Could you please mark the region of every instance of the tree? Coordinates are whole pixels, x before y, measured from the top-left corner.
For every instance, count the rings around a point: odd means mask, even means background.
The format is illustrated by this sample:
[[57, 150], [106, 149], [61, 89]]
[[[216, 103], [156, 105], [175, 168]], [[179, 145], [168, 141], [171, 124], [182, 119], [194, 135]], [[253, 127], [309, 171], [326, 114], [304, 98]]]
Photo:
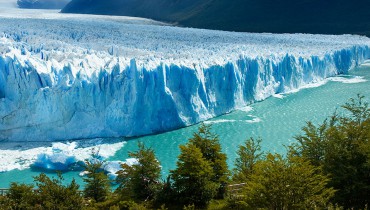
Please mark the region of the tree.
[[251, 209], [299, 209], [321, 209], [327, 207], [329, 204], [329, 199], [334, 195], [334, 189], [326, 187], [329, 180], [326, 176], [322, 174], [319, 167], [315, 167], [308, 161], [303, 158], [290, 154], [285, 160], [280, 154], [273, 154], [269, 153], [264, 160], [257, 162], [244, 190], [245, 202]]
[[143, 143], [138, 143], [139, 150], [136, 152], [130, 152], [129, 157], [137, 159], [137, 164], [129, 165], [125, 163], [121, 165], [122, 169], [118, 173], [117, 181], [120, 185], [118, 191], [122, 196], [142, 201], [145, 200], [152, 199], [156, 193], [159, 187], [160, 183], [161, 171], [161, 167], [159, 162], [155, 156], [154, 150], [150, 148], [146, 148]]
[[326, 119], [319, 127], [317, 127], [311, 122], [307, 122], [306, 126], [301, 129], [304, 131], [305, 135], [297, 136], [294, 138], [299, 142], [300, 146], [299, 152], [300, 151], [302, 156], [308, 159], [312, 164], [319, 167], [324, 159], [325, 152], [328, 148], [327, 147], [326, 135], [325, 134], [329, 126]]
[[217, 192], [218, 184], [217, 184], [211, 180], [214, 176], [213, 170], [211, 164], [204, 158], [202, 153], [199, 148], [192, 144], [184, 145], [180, 146], [181, 153], [178, 159], [177, 164], [177, 168], [170, 172], [172, 178], [174, 182], [173, 185], [177, 197], [179, 202], [186, 205], [193, 204], [202, 207], [208, 204], [210, 200], [214, 197]]
[[65, 186], [62, 184], [63, 178], [59, 172], [57, 178], [51, 179], [43, 173], [38, 176], [34, 177], [36, 184], [37, 188], [37, 194], [40, 200], [40, 206], [44, 209], [49, 209], [53, 210], [60, 209], [66, 209], [75, 210], [82, 209], [83, 200], [78, 190], [80, 186], [73, 180], [69, 185]]
[[199, 128], [197, 133], [194, 133], [192, 138], [189, 139], [189, 143], [200, 149], [201, 152], [204, 159], [209, 162], [211, 167], [212, 167], [213, 173], [211, 180], [218, 185], [218, 190], [217, 197], [222, 198], [224, 195], [229, 178], [229, 172], [228, 167], [226, 161], [227, 159], [226, 154], [222, 153], [221, 147], [218, 136], [212, 133], [211, 132], [211, 126], [209, 125], [202, 124]]
[[261, 139], [254, 140], [256, 139], [252, 138], [249, 138], [244, 144], [239, 146], [239, 150], [237, 152], [238, 157], [235, 161], [235, 168], [233, 171], [233, 181], [241, 183], [242, 182], [246, 182], [251, 174], [253, 174], [255, 165], [256, 165], [257, 161], [261, 160], [263, 153], [262, 154], [261, 149], [260, 142], [261, 144]]
[[87, 171], [86, 178], [82, 178], [86, 184], [84, 190], [84, 197], [87, 198], [92, 198], [97, 202], [101, 202], [105, 201], [110, 193], [110, 182], [102, 167], [104, 163], [98, 159], [94, 158], [94, 154], [92, 160], [86, 160], [85, 163], [85, 171]]
[[343, 106], [345, 112], [341, 115], [335, 114], [328, 120], [316, 127], [310, 121], [303, 129], [303, 135], [297, 136], [299, 154], [314, 164], [322, 167], [324, 173], [330, 176], [331, 180], [328, 185], [337, 190], [332, 202], [340, 204], [346, 209], [354, 208], [357, 209], [363, 209], [370, 204], [370, 155], [370, 110], [363, 96], [358, 95], [356, 99], [352, 99]]
[[[11, 183], [9, 190], [9, 193], [6, 195], [8, 203], [4, 207], [3, 205], [4, 210], [6, 206], [7, 208], [11, 209], [31, 209], [35, 208], [40, 201], [40, 200], [37, 195], [34, 191], [34, 186], [32, 185], [23, 184]], [[1, 206], [0, 204], [0, 208], [2, 209]]]
[[50, 179], [43, 172], [40, 175], [34, 178], [37, 188], [35, 190], [33, 185], [31, 185], [12, 183], [9, 190], [9, 192], [4, 198], [6, 199], [0, 199], [0, 209], [46, 209], [55, 210], [59, 209], [78, 210], [82, 209], [83, 200], [79, 193], [78, 189], [79, 187], [74, 180], [67, 186], [62, 185], [63, 177], [59, 173], [57, 178]]

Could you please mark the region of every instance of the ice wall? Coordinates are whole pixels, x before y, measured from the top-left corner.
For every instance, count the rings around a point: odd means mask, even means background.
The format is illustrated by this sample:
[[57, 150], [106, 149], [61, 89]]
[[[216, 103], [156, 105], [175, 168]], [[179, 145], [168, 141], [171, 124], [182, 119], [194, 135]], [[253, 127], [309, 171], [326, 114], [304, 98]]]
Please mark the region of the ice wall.
[[[193, 124], [223, 114], [278, 93], [284, 93], [338, 74], [345, 74], [370, 56], [369, 42], [368, 38], [355, 36], [286, 35], [233, 33], [157, 26], [146, 26], [128, 25], [110, 21], [112, 27], [124, 27], [114, 31], [112, 37], [101, 33], [103, 29], [95, 31], [88, 27], [101, 27], [107, 24], [76, 22], [77, 26], [71, 26], [64, 22], [50, 20], [50, 25], [44, 30], [34, 31], [38, 23], [45, 26], [45, 20], [33, 20], [32, 30], [21, 20], [12, 25], [10, 19], [6, 19], [9, 28], [0, 28], [4, 34], [0, 41], [0, 139], [16, 141], [44, 141], [104, 137], [133, 136], [151, 134], [170, 130]], [[141, 41], [131, 34], [141, 34]], [[65, 30], [56, 30], [52, 27], [65, 27]]]
[[170, 65], [162, 64], [153, 69], [140, 68], [134, 59], [126, 66], [115, 65], [109, 74], [106, 70], [102, 70], [87, 81], [78, 74], [74, 76], [69, 66], [65, 66], [62, 70], [53, 74], [39, 73], [32, 64], [27, 63], [21, 64], [16, 57], [0, 57], [0, 139], [8, 139], [20, 141], [69, 139], [122, 136], [132, 136], [150, 134], [169, 130], [196, 123], [228, 112], [257, 100], [262, 100], [276, 93], [282, 93], [330, 76], [346, 73], [369, 56], [369, 47], [353, 47], [326, 55], [321, 59], [314, 56], [307, 59], [287, 55], [278, 62], [262, 58], [250, 59], [242, 56], [238, 61], [227, 63], [221, 67], [217, 65], [206, 68], [189, 68], [177, 65]]

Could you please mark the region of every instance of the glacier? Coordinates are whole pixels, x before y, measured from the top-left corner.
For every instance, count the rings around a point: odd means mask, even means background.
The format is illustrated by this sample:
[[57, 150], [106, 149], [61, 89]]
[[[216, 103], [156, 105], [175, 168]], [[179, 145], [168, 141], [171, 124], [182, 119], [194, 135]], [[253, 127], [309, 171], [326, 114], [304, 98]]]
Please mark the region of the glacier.
[[172, 130], [197, 123], [232, 111], [275, 95], [294, 91], [306, 85], [322, 81], [326, 78], [347, 73], [370, 57], [370, 38], [352, 35], [270, 34], [241, 33], [174, 27], [163, 23], [140, 18], [65, 14], [60, 14], [54, 11], [7, 9], [7, 12], [0, 12], [0, 140], [11, 141], [49, 141], [112, 137], [128, 137], [145, 135]]

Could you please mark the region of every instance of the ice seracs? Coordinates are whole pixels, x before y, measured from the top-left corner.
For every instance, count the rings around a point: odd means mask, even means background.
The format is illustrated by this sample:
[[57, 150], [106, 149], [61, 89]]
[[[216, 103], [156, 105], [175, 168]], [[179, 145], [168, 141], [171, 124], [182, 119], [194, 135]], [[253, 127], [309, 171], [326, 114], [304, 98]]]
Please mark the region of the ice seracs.
[[90, 20], [83, 15], [66, 15], [49, 12], [38, 14], [29, 12], [21, 17], [22, 10], [13, 10], [14, 15], [0, 15], [0, 139], [16, 141], [45, 141], [102, 137], [135, 136], [162, 132], [203, 121], [277, 94], [293, 91], [305, 85], [321, 81], [328, 77], [346, 73], [369, 57], [370, 40], [365, 37], [348, 35], [336, 36], [300, 34], [260, 34], [227, 32], [193, 29], [165, 26], [149, 20], [121, 17], [96, 17]]

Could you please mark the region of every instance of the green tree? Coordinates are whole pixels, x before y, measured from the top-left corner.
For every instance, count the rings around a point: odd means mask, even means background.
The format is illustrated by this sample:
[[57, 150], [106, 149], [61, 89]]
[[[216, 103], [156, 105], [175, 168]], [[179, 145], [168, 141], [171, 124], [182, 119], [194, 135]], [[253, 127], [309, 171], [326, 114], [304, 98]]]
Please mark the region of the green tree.
[[13, 209], [17, 208], [15, 206], [7, 196], [0, 195], [0, 209]]
[[256, 165], [257, 161], [261, 160], [263, 153], [262, 154], [261, 149], [260, 142], [261, 144], [261, 139], [259, 139], [255, 140], [254, 138], [250, 138], [243, 144], [245, 145], [240, 145], [238, 150], [237, 153], [238, 157], [235, 161], [235, 167], [233, 171], [233, 181], [239, 183], [246, 182], [251, 174], [253, 174], [255, 165]]
[[176, 199], [176, 194], [173, 188], [173, 185], [170, 174], [169, 176], [168, 174], [167, 179], [163, 181], [159, 187], [159, 189], [155, 195], [154, 200], [153, 200], [155, 205], [158, 206], [158, 207], [163, 205], [164, 204], [172, 204]]
[[37, 195], [34, 191], [34, 186], [32, 185], [13, 183], [11, 183], [8, 194], [6, 195], [8, 203], [6, 204], [8, 209], [33, 209], [37, 207], [37, 205], [40, 201], [40, 200]]
[[299, 142], [300, 146], [300, 149], [301, 155], [309, 160], [313, 165], [318, 166], [322, 165], [324, 158], [325, 152], [328, 148], [327, 145], [326, 132], [329, 126], [327, 122], [327, 120], [326, 120], [318, 127], [317, 127], [311, 122], [307, 122], [306, 126], [302, 128], [302, 129], [305, 134], [306, 135], [296, 136], [295, 139]]
[[303, 158], [297, 156], [290, 154], [285, 160], [280, 154], [267, 154], [266, 159], [257, 162], [251, 175], [245, 187], [244, 196], [245, 202], [249, 208], [254, 209], [302, 209], [321, 209], [327, 207], [329, 204], [329, 199], [334, 195], [334, 189], [326, 187], [329, 180], [325, 175], [322, 175], [320, 168], [314, 166], [308, 161]]
[[110, 187], [110, 182], [107, 175], [105, 174], [103, 169], [102, 168], [104, 162], [101, 161], [97, 159], [93, 157], [94, 159], [85, 161], [85, 171], [87, 172], [86, 177], [87, 178], [83, 178], [83, 179], [86, 184], [84, 190], [84, 197], [87, 198], [91, 198], [95, 200], [97, 202], [102, 202], [106, 200], [110, 193], [111, 188]]
[[120, 185], [118, 191], [121, 195], [126, 198], [130, 198], [141, 201], [151, 199], [153, 198], [160, 187], [161, 167], [159, 162], [155, 156], [154, 150], [150, 148], [146, 148], [143, 143], [138, 143], [139, 150], [136, 152], [130, 152], [129, 157], [137, 159], [137, 164], [129, 165], [125, 163], [121, 165], [122, 169], [118, 173], [117, 181]]
[[44, 209], [57, 210], [64, 209], [75, 210], [82, 209], [83, 200], [79, 192], [79, 185], [73, 180], [69, 185], [65, 186], [62, 183], [64, 179], [59, 172], [57, 178], [51, 179], [43, 173], [38, 176], [34, 177], [36, 184], [37, 188], [37, 194], [40, 200], [40, 206]]
[[178, 159], [177, 164], [177, 168], [170, 172], [172, 178], [174, 182], [173, 185], [176, 196], [179, 202], [186, 205], [193, 204], [202, 207], [207, 205], [211, 199], [217, 194], [218, 185], [214, 182], [210, 180], [214, 177], [214, 173], [211, 164], [204, 158], [202, 153], [199, 148], [192, 144], [188, 144], [186, 145], [181, 145], [180, 147], [181, 153]]
[[334, 187], [337, 191], [332, 201], [341, 205], [345, 208], [349, 208], [362, 209], [369, 205], [370, 199], [370, 166], [369, 162], [370, 144], [370, 110], [363, 96], [358, 95], [357, 99], [352, 99], [343, 106], [344, 110], [343, 115], [334, 114], [329, 121], [327, 120], [322, 124], [316, 127], [310, 121], [303, 129], [303, 135], [297, 136], [298, 144], [298, 149], [301, 156], [309, 160], [314, 164], [322, 167], [324, 173], [332, 177], [328, 185]]
[[220, 198], [224, 196], [229, 178], [230, 173], [226, 161], [227, 159], [226, 154], [222, 153], [221, 145], [220, 145], [218, 136], [212, 133], [210, 125], [201, 124], [197, 132], [193, 134], [193, 138], [189, 139], [189, 143], [192, 144], [201, 150], [203, 158], [210, 163], [213, 170], [213, 175], [211, 179], [214, 183], [218, 184], [218, 190], [217, 197]]

